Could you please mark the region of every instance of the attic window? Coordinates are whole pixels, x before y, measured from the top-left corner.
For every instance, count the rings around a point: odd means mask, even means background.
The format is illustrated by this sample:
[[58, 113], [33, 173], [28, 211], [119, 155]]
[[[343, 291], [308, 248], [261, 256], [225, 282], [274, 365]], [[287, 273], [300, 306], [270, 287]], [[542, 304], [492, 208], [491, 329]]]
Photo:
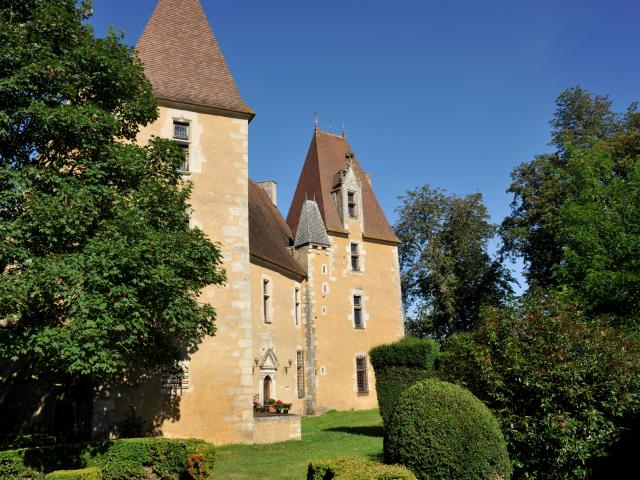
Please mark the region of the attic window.
[[351, 191], [350, 190], [347, 194], [347, 200], [349, 217], [354, 219], [357, 218], [357, 210], [356, 193]]

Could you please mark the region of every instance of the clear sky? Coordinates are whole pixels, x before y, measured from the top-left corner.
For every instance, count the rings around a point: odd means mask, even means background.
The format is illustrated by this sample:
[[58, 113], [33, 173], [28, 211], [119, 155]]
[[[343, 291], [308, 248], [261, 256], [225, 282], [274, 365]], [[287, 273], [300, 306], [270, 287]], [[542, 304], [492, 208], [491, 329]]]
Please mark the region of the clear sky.
[[[321, 129], [339, 131], [345, 121], [348, 139], [364, 168], [372, 174], [375, 192], [392, 223], [401, 193], [426, 183], [457, 193], [482, 192], [494, 222], [500, 222], [508, 212], [511, 199], [505, 192], [514, 166], [548, 150], [549, 132], [548, 121], [554, 112], [554, 100], [562, 90], [578, 84], [598, 94], [610, 94], [618, 110], [624, 110], [632, 100], [640, 99], [640, 1], [636, 0], [367, 0], [318, 1], [284, 0], [201, 0], [245, 101], [258, 113], [250, 127], [250, 176], [256, 180], [273, 179], [278, 182], [279, 207], [285, 216], [311, 139], [314, 112], [318, 112]], [[125, 32], [125, 42], [135, 44], [157, 0], [94, 0], [95, 15], [91, 21], [100, 36], [110, 25]]]

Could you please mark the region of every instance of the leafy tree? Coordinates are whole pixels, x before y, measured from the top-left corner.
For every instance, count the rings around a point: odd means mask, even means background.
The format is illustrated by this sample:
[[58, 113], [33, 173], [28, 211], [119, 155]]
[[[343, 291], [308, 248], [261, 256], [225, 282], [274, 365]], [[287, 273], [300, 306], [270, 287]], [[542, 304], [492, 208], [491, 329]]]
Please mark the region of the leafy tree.
[[570, 181], [564, 173], [571, 163], [576, 149], [589, 149], [596, 142], [614, 137], [629, 127], [635, 106], [624, 116], [611, 111], [612, 102], [609, 97], [594, 95], [578, 86], [562, 92], [556, 101], [556, 113], [550, 123], [552, 127], [552, 141], [550, 145], [556, 148], [554, 152], [536, 156], [532, 161], [519, 165], [512, 173], [512, 183], [507, 191], [514, 195], [510, 215], [506, 217], [501, 226], [501, 234], [504, 246], [503, 252], [523, 257], [526, 267], [526, 276], [530, 286], [540, 288], [559, 285], [559, 279], [553, 272], [563, 259], [563, 244], [558, 234], [562, 223], [560, 207], [579, 191], [579, 187]]
[[497, 306], [502, 304], [512, 291], [510, 286], [511, 276], [498, 260], [492, 259], [488, 252], [488, 243], [495, 235], [495, 226], [489, 223], [489, 216], [480, 194], [473, 194], [462, 197], [446, 194], [442, 191], [426, 186], [406, 193], [398, 210], [400, 217], [395, 229], [402, 242], [400, 253], [404, 306], [408, 317], [407, 331], [418, 336], [445, 337], [455, 332], [470, 330], [475, 326], [482, 306]]
[[[640, 130], [636, 127], [620, 132], [610, 139], [601, 140], [590, 148], [576, 148], [571, 152], [572, 160], [563, 173], [567, 183], [571, 183], [575, 192], [559, 209], [560, 226], [557, 237], [563, 248], [563, 259], [553, 272], [567, 294], [580, 302], [591, 316], [602, 316], [630, 331], [640, 331]], [[631, 115], [640, 126], [640, 114], [635, 113]]]
[[620, 446], [618, 441], [628, 433], [640, 414], [640, 344], [619, 334], [617, 329], [589, 319], [576, 306], [552, 299], [533, 297], [511, 308], [487, 309], [477, 331], [451, 336], [445, 343], [438, 370], [440, 378], [464, 386], [485, 402], [501, 421], [516, 479], [578, 479], [591, 478], [592, 470], [601, 459]]
[[150, 85], [132, 49], [123, 45], [115, 32], [98, 40], [87, 21], [91, 12], [90, 2], [70, 0], [12, 0], [0, 2], [0, 229], [0, 358], [8, 362], [3, 381], [19, 370], [42, 381], [91, 385], [118, 380], [134, 365], [147, 370], [178, 362], [185, 351], [195, 349], [202, 338], [215, 332], [213, 307], [197, 302], [202, 287], [224, 281], [220, 251], [200, 230], [188, 228], [190, 184], [181, 180], [178, 170], [183, 158], [174, 142], [156, 139], [144, 148], [133, 144], [140, 126], [157, 119], [157, 107]]

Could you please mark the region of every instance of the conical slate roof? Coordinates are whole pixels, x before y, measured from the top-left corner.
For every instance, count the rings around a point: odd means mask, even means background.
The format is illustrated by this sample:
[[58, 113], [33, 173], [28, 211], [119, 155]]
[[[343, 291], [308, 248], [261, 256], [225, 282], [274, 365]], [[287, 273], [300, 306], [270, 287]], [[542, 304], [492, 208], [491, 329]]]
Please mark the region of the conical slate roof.
[[326, 230], [318, 205], [315, 201], [307, 200], [303, 204], [294, 243], [294, 246], [297, 247], [308, 244], [312, 244], [330, 246], [330, 242]]
[[242, 99], [199, 0], [159, 0], [151, 17], [137, 45], [137, 52], [144, 64], [146, 74], [153, 86], [155, 95], [159, 99], [219, 109], [246, 115], [251, 118], [255, 115]]
[[[335, 183], [336, 175], [348, 166], [347, 155], [352, 156], [352, 150], [345, 137], [322, 131], [316, 128], [311, 143], [298, 183], [287, 218], [288, 224], [297, 237], [297, 231], [301, 222], [301, 214], [307, 198], [315, 198], [326, 228], [330, 232], [347, 233], [343, 227], [337, 207], [332, 198], [331, 191]], [[364, 228], [363, 235], [368, 239], [394, 243], [400, 243], [389, 223], [357, 159], [353, 157], [352, 162], [354, 171], [362, 187], [362, 195]]]

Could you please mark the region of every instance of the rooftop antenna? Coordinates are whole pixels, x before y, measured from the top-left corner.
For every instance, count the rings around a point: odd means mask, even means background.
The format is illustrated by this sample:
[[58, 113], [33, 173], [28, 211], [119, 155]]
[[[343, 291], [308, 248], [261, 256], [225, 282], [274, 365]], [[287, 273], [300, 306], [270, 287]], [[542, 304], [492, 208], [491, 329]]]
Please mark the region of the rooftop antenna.
[[318, 124], [318, 116], [317, 112], [314, 112], [314, 130], [316, 130], [317, 131], [319, 127]]
[[343, 121], [342, 128], [342, 137], [345, 138], [346, 138], [346, 122]]

